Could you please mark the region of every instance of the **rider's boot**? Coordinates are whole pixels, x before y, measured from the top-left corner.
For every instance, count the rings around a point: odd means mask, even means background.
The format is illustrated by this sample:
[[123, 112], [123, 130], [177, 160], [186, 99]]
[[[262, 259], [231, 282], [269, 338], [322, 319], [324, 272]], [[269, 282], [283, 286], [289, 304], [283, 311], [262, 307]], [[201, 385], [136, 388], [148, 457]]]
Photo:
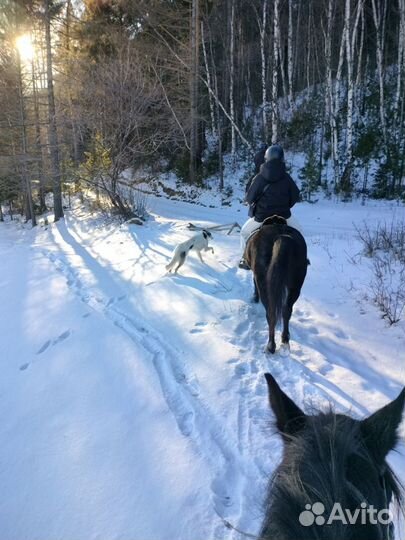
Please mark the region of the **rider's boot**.
[[250, 268], [245, 258], [243, 257], [242, 257], [239, 262], [238, 266], [240, 269], [249, 270], [250, 270]]

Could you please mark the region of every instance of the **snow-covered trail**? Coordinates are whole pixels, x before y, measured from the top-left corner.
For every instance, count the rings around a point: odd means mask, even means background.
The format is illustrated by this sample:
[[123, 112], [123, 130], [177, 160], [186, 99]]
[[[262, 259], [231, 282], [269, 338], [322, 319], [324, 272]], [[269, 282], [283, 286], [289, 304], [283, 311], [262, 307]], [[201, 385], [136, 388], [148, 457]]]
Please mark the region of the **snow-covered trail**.
[[[239, 256], [237, 235], [216, 234], [214, 240], [215, 255], [207, 254], [205, 266], [191, 255], [178, 276], [165, 276], [164, 267], [174, 246], [190, 234], [186, 229], [187, 222], [216, 223], [243, 221], [244, 210], [209, 208], [154, 198], [152, 207], [154, 218], [144, 226], [105, 226], [78, 208], [68, 214], [65, 221], [41, 231], [18, 230], [5, 224], [0, 231], [0, 257], [8, 262], [0, 268], [1, 305], [7, 316], [1, 326], [2, 360], [0, 428], [5, 445], [0, 450], [0, 482], [11, 496], [0, 501], [0, 536], [8, 539], [37, 538], [189, 540], [238, 537], [224, 526], [221, 516], [248, 532], [256, 532], [261, 520], [260, 506], [268, 478], [280, 458], [280, 441], [272, 433], [263, 373], [271, 370], [285, 390], [298, 402], [324, 406], [330, 401], [340, 410], [363, 416], [395, 397], [405, 380], [403, 327], [386, 329], [374, 308], [359, 306], [357, 292], [367, 280], [363, 267], [347, 261], [361, 249], [354, 237], [353, 209], [333, 204], [302, 206], [296, 211], [308, 239], [311, 267], [291, 322], [291, 355], [270, 357], [263, 354], [267, 333], [263, 307], [251, 304], [251, 275], [235, 268]], [[381, 207], [356, 207], [356, 221], [381, 219]], [[398, 470], [401, 458], [393, 462]]]

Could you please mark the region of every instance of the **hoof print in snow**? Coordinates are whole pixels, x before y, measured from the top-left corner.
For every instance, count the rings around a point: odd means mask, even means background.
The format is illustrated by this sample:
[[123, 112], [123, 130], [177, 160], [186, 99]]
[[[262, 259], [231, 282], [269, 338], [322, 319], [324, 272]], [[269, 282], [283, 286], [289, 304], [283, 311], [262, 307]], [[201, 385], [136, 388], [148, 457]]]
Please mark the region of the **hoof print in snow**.
[[346, 335], [345, 332], [339, 329], [335, 331], [334, 334], [338, 339], [348, 340], [349, 338], [350, 337]]
[[235, 368], [235, 374], [236, 376], [241, 377], [249, 372], [249, 367], [247, 363], [239, 363]]
[[189, 436], [192, 434], [194, 427], [194, 413], [190, 411], [186, 413], [179, 419], [179, 426], [180, 430], [184, 436]]
[[227, 492], [223, 484], [223, 480], [216, 478], [211, 485], [211, 489], [215, 496], [215, 505], [220, 516], [225, 508], [229, 508], [233, 503], [231, 496]]

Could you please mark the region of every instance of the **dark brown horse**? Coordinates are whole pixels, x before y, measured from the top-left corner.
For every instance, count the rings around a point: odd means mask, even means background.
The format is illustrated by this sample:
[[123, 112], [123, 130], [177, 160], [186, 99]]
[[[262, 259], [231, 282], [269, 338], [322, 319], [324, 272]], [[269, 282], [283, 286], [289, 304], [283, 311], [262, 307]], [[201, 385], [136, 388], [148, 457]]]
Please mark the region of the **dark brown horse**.
[[276, 351], [275, 336], [275, 327], [282, 316], [283, 321], [282, 342], [285, 346], [289, 347], [289, 322], [294, 304], [299, 297], [302, 286], [304, 282], [307, 270], [307, 248], [305, 240], [299, 231], [287, 225], [286, 220], [278, 216], [272, 216], [264, 221], [262, 227], [248, 239], [245, 253], [245, 257], [254, 275], [254, 301], [258, 302], [260, 298], [266, 310], [266, 315], [269, 328], [269, 339], [266, 350], [272, 353]]
[[393, 520], [390, 511], [390, 503], [396, 502], [400, 510], [403, 506], [402, 487], [386, 460], [387, 454], [394, 449], [398, 441], [398, 430], [403, 414], [405, 398], [405, 389], [392, 401], [363, 420], [358, 420], [346, 415], [337, 413], [332, 409], [307, 415], [282, 390], [272, 375], [265, 373], [269, 392], [270, 406], [274, 413], [276, 427], [284, 442], [282, 462], [276, 469], [270, 482], [263, 523], [258, 538], [273, 540], [394, 540]]

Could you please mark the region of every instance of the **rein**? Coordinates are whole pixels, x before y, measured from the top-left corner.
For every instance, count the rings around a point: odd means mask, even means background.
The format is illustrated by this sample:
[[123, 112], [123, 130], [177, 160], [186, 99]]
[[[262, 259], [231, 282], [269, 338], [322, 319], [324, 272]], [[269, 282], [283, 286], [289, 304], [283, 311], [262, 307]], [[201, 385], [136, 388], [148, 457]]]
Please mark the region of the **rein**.
[[220, 513], [216, 512], [218, 516], [223, 523], [227, 529], [232, 530], [243, 536], [247, 537], [245, 538], [250, 538], [254, 540], [269, 540], [265, 538], [260, 536], [255, 535], [251, 533], [246, 532], [238, 528], [233, 525], [219, 514]]

